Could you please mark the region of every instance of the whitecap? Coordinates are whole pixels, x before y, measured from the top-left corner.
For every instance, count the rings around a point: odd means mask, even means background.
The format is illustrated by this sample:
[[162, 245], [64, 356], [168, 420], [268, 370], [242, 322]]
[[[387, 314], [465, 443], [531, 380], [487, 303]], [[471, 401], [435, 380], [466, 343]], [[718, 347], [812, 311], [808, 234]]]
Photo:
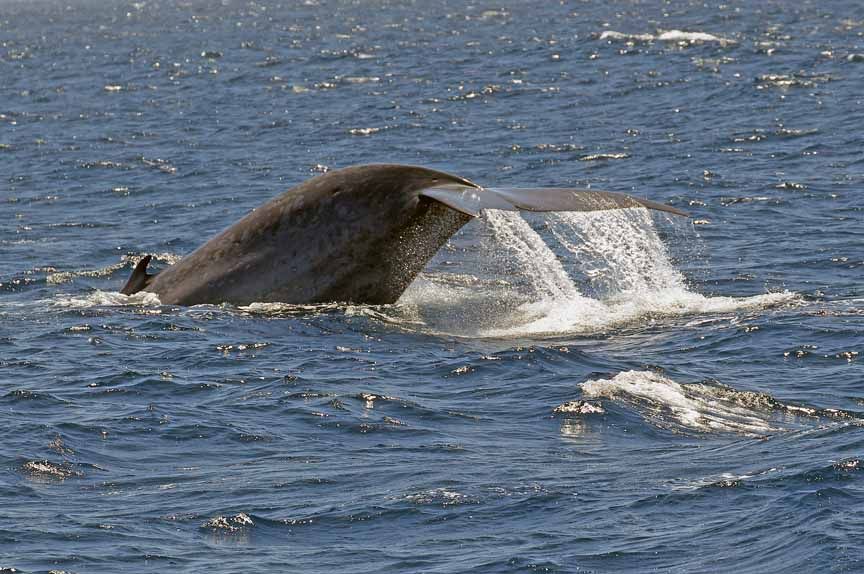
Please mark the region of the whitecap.
[[599, 40], [610, 40], [644, 42], [660, 41], [667, 42], [704, 43], [708, 42], [713, 43], [719, 43], [723, 45], [732, 44], [736, 42], [730, 39], [703, 32], [693, 32], [678, 30], [672, 30], [660, 31], [656, 34], [645, 33], [641, 34], [630, 34], [610, 30], [600, 33]]
[[618, 374], [611, 379], [588, 380], [580, 385], [584, 397], [595, 399], [605, 398], [636, 406], [647, 419], [659, 426], [674, 429], [708, 432], [733, 432], [754, 435], [765, 435], [781, 429], [772, 423], [770, 410], [764, 409], [772, 403], [768, 396], [749, 393], [750, 406], [732, 390], [702, 385], [682, 385], [671, 379], [652, 371], [627, 371]]
[[657, 372], [632, 370], [619, 373], [610, 379], [591, 379], [580, 384], [583, 399], [607, 399], [633, 409], [655, 426], [677, 432], [720, 433], [733, 433], [751, 436], [765, 436], [778, 432], [803, 429], [824, 419], [840, 420], [856, 424], [857, 420], [851, 413], [832, 409], [822, 410], [805, 406], [786, 404], [765, 393], [737, 390], [727, 386], [701, 383], [682, 384]]

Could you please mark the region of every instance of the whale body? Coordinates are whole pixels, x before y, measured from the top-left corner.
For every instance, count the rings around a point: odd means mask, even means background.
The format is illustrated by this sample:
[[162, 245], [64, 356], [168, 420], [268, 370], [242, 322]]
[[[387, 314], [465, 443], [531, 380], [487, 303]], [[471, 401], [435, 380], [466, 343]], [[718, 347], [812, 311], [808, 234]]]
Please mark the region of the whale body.
[[620, 193], [572, 188], [484, 188], [464, 178], [423, 167], [389, 164], [352, 166], [309, 179], [256, 209], [169, 268], [154, 275], [146, 273], [152, 256], [146, 255], [138, 263], [121, 293], [130, 295], [142, 290], [157, 294], [162, 303], [182, 305], [230, 303], [244, 306], [253, 302], [278, 302], [299, 304], [333, 302], [380, 304], [394, 303], [443, 244], [466, 223], [486, 209], [538, 211], [589, 211], [635, 207], [643, 207], [679, 215], [687, 214], [672, 207]]

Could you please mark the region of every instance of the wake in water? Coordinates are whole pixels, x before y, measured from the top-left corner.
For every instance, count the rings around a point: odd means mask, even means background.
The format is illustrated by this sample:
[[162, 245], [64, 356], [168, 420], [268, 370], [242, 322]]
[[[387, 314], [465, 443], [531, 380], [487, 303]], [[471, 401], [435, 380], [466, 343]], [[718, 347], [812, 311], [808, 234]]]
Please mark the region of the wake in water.
[[[546, 241], [517, 212], [486, 211], [485, 221], [487, 237], [480, 249], [481, 260], [498, 263], [498, 274], [493, 270], [490, 277], [464, 276], [452, 274], [426, 275], [412, 285], [399, 301], [410, 313], [422, 316], [430, 326], [442, 325], [447, 332], [486, 337], [503, 337], [594, 333], [633, 323], [665, 317], [707, 313], [723, 313], [764, 308], [800, 300], [798, 295], [790, 292], [772, 293], [750, 297], [708, 297], [688, 290], [684, 276], [674, 266], [649, 213], [642, 208], [586, 213], [573, 212], [551, 214], [545, 220]], [[574, 276], [582, 277], [582, 285], [576, 286]], [[560, 259], [552, 247], [563, 253]], [[446, 306], [450, 313], [439, 312]], [[453, 320], [456, 314], [462, 321]]]

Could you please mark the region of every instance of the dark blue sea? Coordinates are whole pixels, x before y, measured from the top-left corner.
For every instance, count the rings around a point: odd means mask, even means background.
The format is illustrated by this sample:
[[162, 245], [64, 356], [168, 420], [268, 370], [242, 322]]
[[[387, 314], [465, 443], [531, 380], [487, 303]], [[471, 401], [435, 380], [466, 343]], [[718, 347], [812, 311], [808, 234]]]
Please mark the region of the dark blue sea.
[[[475, 2], [405, 1], [1, 0], [0, 25], [0, 573], [470, 572], [851, 573], [864, 571], [864, 13], [858, 1]], [[260, 204], [310, 177], [345, 166], [379, 162], [417, 164], [451, 172], [484, 185], [587, 187], [630, 193], [688, 211], [689, 219], [631, 209], [613, 212], [524, 214], [488, 211], [453, 237], [395, 305], [162, 305], [153, 294], [118, 294], [142, 254], [164, 269]]]

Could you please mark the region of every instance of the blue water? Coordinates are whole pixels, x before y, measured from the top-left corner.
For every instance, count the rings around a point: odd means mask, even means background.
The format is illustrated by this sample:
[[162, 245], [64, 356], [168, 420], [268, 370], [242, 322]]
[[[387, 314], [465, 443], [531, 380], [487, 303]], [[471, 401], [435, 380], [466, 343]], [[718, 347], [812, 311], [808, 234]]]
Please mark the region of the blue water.
[[[858, 2], [468, 3], [457, 2], [3, 1], [0, 5], [0, 563], [1, 572], [864, 572], [864, 210], [864, 22]], [[373, 161], [428, 165], [489, 185], [578, 185], [632, 193], [690, 211], [686, 223], [639, 212], [514, 217], [493, 212], [463, 229], [394, 306], [161, 306], [151, 298], [117, 294], [140, 254], [152, 253], [163, 268], [283, 189], [329, 169]]]

